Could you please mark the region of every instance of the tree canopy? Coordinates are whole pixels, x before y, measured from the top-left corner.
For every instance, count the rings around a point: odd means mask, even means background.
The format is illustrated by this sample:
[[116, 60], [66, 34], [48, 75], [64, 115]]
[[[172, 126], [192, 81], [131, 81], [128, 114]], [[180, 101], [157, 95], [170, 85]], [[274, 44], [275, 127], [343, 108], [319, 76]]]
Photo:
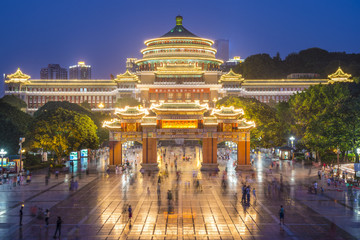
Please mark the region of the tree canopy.
[[36, 117], [33, 126], [30, 136], [32, 143], [32, 147], [37, 149], [41, 148], [48, 151], [53, 151], [57, 155], [57, 159], [60, 160], [62, 156], [68, 155], [70, 151], [80, 150], [82, 148], [97, 148], [99, 143], [99, 139], [96, 133], [97, 127], [91, 119], [87, 116], [76, 112], [61, 108], [46, 112]]
[[278, 118], [276, 109], [272, 107], [253, 98], [233, 97], [227, 97], [222, 99], [217, 102], [217, 106], [233, 106], [237, 108], [241, 108], [244, 110], [246, 119], [255, 121], [257, 127], [251, 130], [251, 143], [252, 147], [268, 147], [279, 146], [283, 145], [286, 141], [286, 130], [283, 126], [282, 120]]
[[102, 127], [102, 123], [105, 117], [107, 120], [108, 116], [106, 114], [98, 113], [91, 112], [91, 110], [86, 108], [87, 104], [85, 103], [81, 106], [77, 104], [68, 102], [69, 101], [50, 101], [41, 107], [34, 113], [34, 117], [36, 118], [42, 115], [60, 108], [65, 109], [76, 112], [80, 114], [83, 114], [91, 118], [97, 127], [97, 133], [99, 137], [100, 144], [108, 140], [109, 134], [107, 129], [103, 128]]
[[357, 150], [360, 144], [360, 107], [359, 86], [355, 83], [335, 83], [337, 84], [320, 85], [312, 86], [305, 91], [296, 94], [291, 97], [289, 101], [290, 111], [292, 118], [292, 131], [296, 134], [298, 139], [309, 149], [317, 152], [319, 159], [328, 152], [333, 152], [337, 149], [343, 152], [351, 151], [355, 154], [358, 161]]
[[4, 97], [0, 99], [0, 103], [6, 103], [20, 110], [22, 109], [26, 109], [27, 105], [25, 102], [18, 97], [14, 95], [5, 95]]
[[32, 117], [28, 114], [13, 106], [3, 101], [0, 101], [0, 147], [5, 149], [9, 154], [17, 154], [19, 149], [19, 138], [25, 136], [30, 126], [32, 121]]
[[279, 55], [272, 57], [268, 54], [258, 54], [247, 57], [244, 62], [235, 67], [233, 71], [243, 74], [244, 77], [249, 79], [272, 78], [286, 78], [288, 74], [295, 73], [319, 73], [321, 78], [327, 78], [328, 75], [336, 71], [336, 70], [340, 65], [344, 71], [351, 74], [355, 77], [360, 77], [360, 54], [348, 54], [344, 52], [331, 52], [318, 48], [308, 48], [310, 49], [303, 50], [298, 53], [292, 53], [290, 54], [282, 60]]

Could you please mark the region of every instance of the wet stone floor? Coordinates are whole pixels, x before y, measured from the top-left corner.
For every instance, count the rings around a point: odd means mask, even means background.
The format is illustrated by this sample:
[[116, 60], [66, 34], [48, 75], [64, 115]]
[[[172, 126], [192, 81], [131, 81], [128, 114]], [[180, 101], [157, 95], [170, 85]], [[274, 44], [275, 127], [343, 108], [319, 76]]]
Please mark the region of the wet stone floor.
[[[62, 217], [61, 239], [270, 239], [359, 239], [360, 234], [357, 229], [359, 225], [356, 210], [357, 206], [348, 207], [342, 194], [338, 195], [324, 196], [308, 194], [304, 185], [315, 178], [315, 170], [309, 174], [309, 170], [304, 167], [285, 163], [271, 174], [264, 173], [270, 162], [263, 154], [255, 156], [255, 174], [237, 173], [232, 169], [232, 160], [220, 161], [220, 172], [216, 175], [197, 171], [198, 157], [196, 152], [188, 163], [178, 159], [178, 168], [181, 172], [179, 181], [172, 162], [178, 154], [175, 150], [167, 149], [172, 155], [168, 156], [168, 174], [164, 174], [164, 163], [161, 164], [162, 183], [158, 184], [158, 173], [142, 175], [137, 169], [127, 173], [119, 174], [92, 173], [79, 179], [79, 190], [69, 191], [68, 184], [64, 182], [64, 175], [57, 180], [53, 178], [47, 187], [39, 178], [39, 182], [33, 181], [33, 185], [19, 187], [15, 190], [0, 187], [1, 193], [5, 198], [1, 199], [0, 232], [0, 239], [52, 239], [55, 231], [57, 215]], [[47, 228], [44, 220], [31, 216], [29, 208], [33, 205], [42, 206], [50, 209], [50, 223]], [[251, 191], [250, 203], [241, 204], [241, 186], [245, 183], [256, 189], [256, 199]], [[25, 201], [23, 226], [19, 228], [19, 201]], [[285, 208], [285, 225], [279, 225], [279, 214], [280, 204]], [[228, 165], [228, 172], [226, 178], [226, 188], [222, 187], [223, 171]], [[127, 210], [129, 204], [133, 210], [131, 221]], [[172, 191], [172, 199], [168, 200], [168, 190]], [[199, 179], [199, 188], [194, 179]], [[280, 173], [283, 179], [280, 185]], [[30, 186], [35, 189], [29, 192]]]

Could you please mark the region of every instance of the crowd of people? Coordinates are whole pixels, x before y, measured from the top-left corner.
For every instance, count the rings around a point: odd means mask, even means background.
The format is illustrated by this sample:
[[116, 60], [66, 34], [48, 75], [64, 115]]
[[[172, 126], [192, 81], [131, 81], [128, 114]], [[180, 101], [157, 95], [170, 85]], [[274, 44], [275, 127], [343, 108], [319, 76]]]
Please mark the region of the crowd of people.
[[16, 187], [30, 184], [32, 179], [32, 173], [29, 171], [25, 171], [27, 172], [21, 172], [17, 174], [11, 174], [8, 172], [0, 175], [0, 185], [6, 186], [7, 184], [8, 188], [9, 189], [13, 189], [11, 188]]

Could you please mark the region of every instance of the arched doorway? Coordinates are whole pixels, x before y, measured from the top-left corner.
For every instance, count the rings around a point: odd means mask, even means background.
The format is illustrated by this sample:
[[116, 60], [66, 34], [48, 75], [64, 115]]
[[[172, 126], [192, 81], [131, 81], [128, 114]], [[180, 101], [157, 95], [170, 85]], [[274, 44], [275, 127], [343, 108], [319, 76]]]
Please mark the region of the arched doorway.
[[157, 155], [158, 165], [161, 170], [165, 170], [167, 166], [169, 170], [179, 170], [183, 171], [200, 170], [202, 162], [202, 141], [195, 139], [188, 139], [181, 138], [177, 139], [159, 139], [157, 145]]
[[122, 163], [120, 164], [123, 164], [134, 167], [137, 166], [142, 163], [142, 143], [138, 141], [124, 141], [126, 142], [122, 142]]
[[217, 160], [218, 158], [219, 167], [222, 168], [226, 169], [229, 171], [235, 171], [235, 169], [237, 165], [237, 148], [238, 144], [236, 142], [232, 141], [222, 141], [217, 144]]

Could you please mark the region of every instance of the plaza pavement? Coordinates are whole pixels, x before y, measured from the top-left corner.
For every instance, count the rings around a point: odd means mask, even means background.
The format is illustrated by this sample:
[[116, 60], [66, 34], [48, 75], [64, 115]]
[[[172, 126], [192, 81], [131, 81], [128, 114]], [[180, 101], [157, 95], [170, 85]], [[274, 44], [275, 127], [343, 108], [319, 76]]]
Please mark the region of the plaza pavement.
[[[283, 162], [278, 169], [273, 169], [273, 174], [266, 176], [265, 171], [270, 162], [263, 153], [255, 157], [256, 174], [254, 179], [243, 173], [239, 176], [231, 168], [231, 161], [220, 161], [222, 170], [228, 165], [228, 188], [224, 192], [221, 187], [222, 171], [216, 177], [197, 171], [203, 190], [195, 190], [193, 183], [193, 170], [199, 167], [198, 151], [186, 147], [185, 154], [190, 156], [194, 151], [196, 159], [189, 162], [179, 161], [178, 168], [182, 170], [181, 181], [177, 185], [175, 172], [169, 163], [169, 177], [162, 180], [161, 187], [161, 195], [157, 195], [157, 175], [140, 174], [136, 168], [130, 173], [121, 174], [96, 172], [78, 178], [80, 188], [76, 191], [70, 191], [64, 175], [55, 180], [52, 175], [49, 185], [45, 186], [44, 175], [34, 176], [31, 184], [10, 190], [0, 185], [1, 194], [0, 205], [0, 239], [52, 239], [55, 229], [56, 216], [62, 216], [63, 222], [61, 239], [360, 239], [358, 202], [350, 201], [344, 192], [327, 190], [323, 195], [308, 194], [306, 186], [314, 181], [317, 173], [315, 169], [309, 174], [308, 168]], [[34, 205], [40, 206], [44, 209], [49, 208], [51, 213], [49, 228], [44, 227], [44, 220], [31, 217], [29, 208]], [[251, 203], [248, 207], [240, 203], [242, 183], [246, 180], [256, 191], [257, 199], [251, 198]], [[166, 159], [181, 155], [183, 150], [168, 148]], [[281, 204], [285, 209], [285, 226], [280, 226], [278, 214]], [[19, 228], [19, 211], [22, 201], [25, 205], [23, 227]], [[133, 216], [130, 224], [128, 214], [123, 208], [129, 204], [133, 207]], [[173, 192], [174, 200], [169, 203], [166, 193], [170, 188]], [[283, 179], [283, 185], [279, 184], [281, 172]], [[146, 191], [149, 186], [150, 194]]]

